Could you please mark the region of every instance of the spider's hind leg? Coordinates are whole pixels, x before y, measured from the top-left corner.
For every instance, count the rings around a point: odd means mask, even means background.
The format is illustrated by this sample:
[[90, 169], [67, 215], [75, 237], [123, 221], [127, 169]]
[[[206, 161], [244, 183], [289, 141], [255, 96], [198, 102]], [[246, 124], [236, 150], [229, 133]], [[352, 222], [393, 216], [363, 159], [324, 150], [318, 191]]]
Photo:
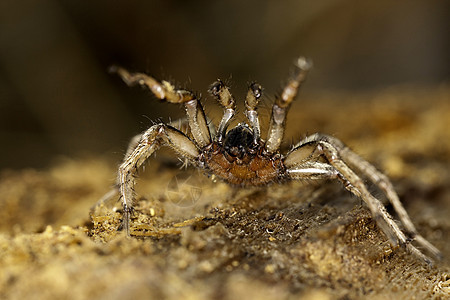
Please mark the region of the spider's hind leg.
[[[410, 243], [410, 241], [405, 235], [384, 206], [381, 201], [374, 197], [368, 190], [362, 179], [344, 162], [348, 156], [348, 152], [342, 150], [344, 145], [336, 139], [330, 139], [326, 136], [316, 135], [317, 145], [320, 152], [325, 156], [328, 161], [339, 173], [339, 178], [343, 181], [346, 188], [353, 193], [358, 196], [366, 203], [378, 225], [387, 236], [394, 246], [398, 244], [405, 247], [409, 252], [420, 258], [427, 263], [431, 265], [431, 260], [418, 249]], [[438, 256], [436, 252], [430, 251], [439, 258], [439, 251], [433, 245], [431, 250], [436, 249]], [[407, 217], [406, 211], [404, 212]], [[360, 170], [360, 168], [355, 169]]]
[[[327, 162], [336, 172], [336, 177], [342, 181], [346, 189], [362, 199], [367, 205], [378, 225], [394, 246], [399, 245], [404, 246], [407, 250], [427, 263], [431, 265], [431, 260], [412, 244], [388, 212], [381, 201], [374, 197], [368, 190], [363, 180], [353, 171], [351, 167], [367, 176], [373, 180], [374, 176], [380, 172], [372, 172], [375, 168], [361, 158], [355, 159], [356, 154], [349, 154], [351, 150], [347, 150], [343, 143], [338, 140], [328, 136], [319, 134], [315, 134], [306, 138], [294, 147], [292, 151], [286, 156], [285, 163], [289, 165], [295, 165], [298, 161], [299, 172], [304, 172], [308, 170], [301, 167], [309, 163], [317, 164], [317, 160], [319, 156], [323, 156]], [[309, 146], [313, 147], [313, 151], [308, 157], [301, 152]], [[364, 162], [364, 164], [357, 166], [353, 165]], [[393, 188], [388, 192], [396, 193]], [[433, 245], [431, 249], [427, 247], [428, 250], [436, 249]], [[366, 166], [365, 170], [361, 170], [362, 166]], [[321, 170], [325, 170], [325, 167], [320, 167]], [[426, 247], [426, 244], [420, 243], [421, 245]], [[394, 200], [390, 199], [391, 203]], [[407, 217], [406, 211], [404, 212]], [[437, 253], [430, 251], [434, 254]]]
[[433, 254], [434, 257], [438, 259], [442, 259], [442, 253], [433, 245], [422, 236], [418, 232], [401, 202], [391, 182], [386, 175], [377, 170], [374, 166], [362, 158], [343, 144], [341, 141], [331, 136], [321, 135], [321, 139], [325, 139], [332, 144], [338, 149], [340, 157], [350, 166], [365, 176], [379, 188], [385, 194], [387, 199], [392, 205], [409, 236], [428, 251]]
[[[108, 204], [112, 205], [112, 201], [113, 202], [117, 201], [117, 196], [119, 195], [120, 191], [120, 185], [117, 177], [117, 179], [115, 183], [108, 192], [101, 197], [90, 209], [91, 214], [99, 207], [103, 205], [108, 205]], [[140, 140], [142, 136], [142, 134], [138, 134], [133, 137], [128, 144], [126, 152], [124, 157], [128, 157], [136, 147], [139, 143]]]
[[118, 171], [118, 183], [123, 206], [123, 228], [130, 236], [130, 216], [133, 208], [134, 196], [135, 176], [140, 166], [160, 147], [162, 143], [166, 144], [172, 148], [180, 155], [191, 161], [195, 161], [199, 153], [197, 146], [185, 135], [178, 130], [170, 126], [163, 124], [158, 124], [149, 128], [142, 136], [137, 144], [129, 154], [125, 158]]
[[[90, 209], [91, 214], [99, 207], [103, 205], [113, 205], [114, 201], [114, 205], [120, 192], [120, 184], [117, 179], [115, 183], [108, 192], [103, 195]], [[130, 155], [139, 144], [143, 134], [141, 133], [132, 137], [128, 144], [127, 149], [124, 156], [125, 158], [130, 156]], [[171, 121], [168, 125], [173, 127], [183, 132], [187, 132], [189, 128], [187, 127], [189, 126], [188, 119], [185, 117], [177, 120]], [[210, 130], [214, 130], [214, 128], [210, 127]], [[209, 126], [213, 126], [212, 124]]]

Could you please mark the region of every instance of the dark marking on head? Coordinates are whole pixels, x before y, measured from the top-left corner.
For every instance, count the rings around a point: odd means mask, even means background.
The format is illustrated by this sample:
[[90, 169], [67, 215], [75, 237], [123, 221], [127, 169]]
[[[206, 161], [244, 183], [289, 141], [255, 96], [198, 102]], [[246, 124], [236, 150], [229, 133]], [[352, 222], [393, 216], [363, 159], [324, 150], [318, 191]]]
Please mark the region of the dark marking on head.
[[240, 124], [226, 133], [224, 141], [224, 148], [227, 153], [232, 156], [242, 159], [244, 156], [254, 154], [255, 150], [254, 137], [252, 130], [248, 126], [247, 124]]

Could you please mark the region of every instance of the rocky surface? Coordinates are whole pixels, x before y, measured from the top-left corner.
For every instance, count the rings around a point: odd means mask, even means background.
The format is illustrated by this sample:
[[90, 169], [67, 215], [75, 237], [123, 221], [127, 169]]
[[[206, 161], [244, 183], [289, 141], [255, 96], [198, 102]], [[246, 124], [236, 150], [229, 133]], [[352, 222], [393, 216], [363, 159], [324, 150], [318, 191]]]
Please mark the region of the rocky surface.
[[[192, 169], [180, 170], [176, 161], [164, 152], [152, 159], [139, 179], [136, 208], [131, 227], [136, 238], [128, 238], [120, 230], [121, 210], [120, 203], [113, 201], [92, 207], [108, 190], [114, 179], [117, 162], [101, 157], [56, 159], [54, 165], [45, 170], [24, 169], [19, 171], [2, 170], [0, 180], [0, 299], [130, 299], [134, 298], [167, 299], [290, 299], [302, 296], [306, 299], [388, 299], [444, 299], [450, 296], [450, 101], [450, 89], [445, 86], [431, 89], [393, 88], [374, 93], [308, 95], [294, 104], [288, 119], [287, 140], [299, 140], [304, 134], [319, 131], [336, 136], [389, 175], [413, 221], [423, 235], [444, 253], [444, 260], [430, 267], [399, 248], [392, 248], [373, 220], [362, 201], [351, 195], [337, 182], [310, 183], [306, 182], [270, 186], [264, 189], [236, 189], [207, 178], [202, 173]], [[371, 184], [370, 189], [379, 198], [383, 194]]]

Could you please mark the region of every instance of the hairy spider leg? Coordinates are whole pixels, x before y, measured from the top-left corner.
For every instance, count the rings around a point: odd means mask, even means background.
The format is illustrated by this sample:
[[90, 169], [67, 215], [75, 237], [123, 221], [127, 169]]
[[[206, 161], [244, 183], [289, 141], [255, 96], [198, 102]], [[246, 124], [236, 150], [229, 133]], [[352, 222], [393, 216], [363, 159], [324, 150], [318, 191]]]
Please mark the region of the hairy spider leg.
[[372, 182], [382, 190], [386, 197], [393, 206], [399, 218], [410, 237], [430, 252], [436, 259], [442, 259], [442, 253], [422, 236], [418, 232], [402, 204], [392, 184], [386, 175], [377, 170], [376, 168], [350, 149], [337, 139], [333, 137], [325, 135], [320, 135], [319, 139], [326, 140], [333, 144], [339, 152], [342, 159], [350, 166], [367, 177]]
[[248, 91], [245, 101], [246, 113], [245, 111], [246, 116], [249, 121], [252, 128], [254, 139], [254, 144], [259, 145], [261, 135], [260, 132], [260, 126], [258, 114], [256, 110], [259, 101], [262, 94], [262, 87], [254, 81], [253, 83], [249, 84]]
[[[95, 211], [96, 208], [100, 206], [110, 202], [112, 200], [119, 194], [120, 190], [120, 184], [118, 180], [120, 178], [117, 178], [116, 182], [112, 189], [109, 191], [98, 200], [90, 209], [91, 213]], [[124, 157], [128, 157], [133, 151], [139, 143], [140, 140], [142, 136], [142, 134], [137, 134], [139, 135], [136, 135], [131, 138], [127, 148], [126, 153]]]
[[338, 173], [335, 168], [334, 168], [328, 164], [319, 162], [304, 162], [302, 164], [290, 167], [286, 169], [287, 174], [289, 179], [294, 180], [311, 180], [332, 179], [338, 179]]
[[137, 145], [130, 154], [126, 156], [118, 171], [118, 182], [123, 205], [123, 228], [129, 237], [130, 233], [130, 215], [133, 208], [134, 196], [135, 176], [139, 168], [163, 143], [171, 147], [179, 154], [193, 162], [200, 152], [196, 145], [184, 134], [175, 128], [161, 123], [153, 126], [144, 132]]
[[176, 89], [173, 85], [166, 81], [162, 81], [160, 82], [152, 77], [143, 73], [131, 73], [120, 67], [112, 66], [110, 71], [118, 74], [125, 82], [128, 86], [138, 85], [145, 86], [150, 89], [155, 96], [160, 99], [172, 103], [184, 103], [190, 129], [193, 137], [198, 146], [202, 148], [211, 143], [210, 133], [203, 108], [195, 95], [190, 91], [186, 90]]
[[281, 96], [277, 97], [273, 106], [267, 139], [265, 147], [268, 152], [271, 153], [278, 151], [283, 138], [285, 126], [286, 115], [290, 105], [296, 96], [299, 88], [306, 78], [308, 72], [312, 66], [312, 62], [301, 56], [297, 61], [294, 75], [283, 90]]
[[[107, 203], [117, 200], [116, 198], [120, 191], [120, 184], [117, 177], [116, 182], [109, 192], [102, 196], [90, 209], [91, 213], [98, 207]], [[134, 136], [130, 139], [124, 157], [128, 157], [134, 150], [139, 143], [142, 136], [142, 133]], [[174, 127], [180, 131], [185, 132], [185, 127], [189, 126], [187, 117], [179, 119], [169, 122], [168, 126]], [[209, 129], [211, 132], [212, 135], [215, 130], [212, 123], [207, 118], [208, 122]]]
[[322, 136], [318, 134], [317, 135], [313, 135], [305, 139], [296, 150], [289, 153], [292, 155], [300, 148], [309, 144], [313, 144], [316, 146], [316, 150], [325, 157], [329, 164], [336, 169], [338, 177], [343, 183], [345, 188], [363, 200], [367, 205], [378, 225], [388, 238], [393, 246], [401, 245], [406, 248], [407, 251], [431, 265], [432, 261], [418, 249], [410, 243], [410, 242], [389, 213], [387, 211], [382, 202], [374, 197], [368, 190], [362, 179], [347, 165], [341, 157], [343, 155], [339, 151], [339, 145], [335, 146], [332, 141], [328, 141]]
[[135, 182], [134, 177], [138, 169], [147, 159], [150, 155], [160, 147], [161, 142], [164, 142], [171, 147], [182, 156], [192, 161], [201, 153], [199, 149], [203, 148], [211, 143], [211, 137], [208, 123], [206, 119], [204, 111], [200, 103], [192, 92], [185, 90], [176, 89], [173, 85], [166, 81], [158, 81], [152, 77], [142, 73], [131, 73], [122, 68], [113, 66], [110, 71], [117, 73], [129, 86], [140, 85], [149, 88], [156, 97], [171, 103], [184, 103], [186, 111], [188, 124], [194, 141], [190, 140], [185, 134], [171, 126], [163, 124], [154, 125], [143, 134], [136, 146], [130, 145], [124, 160], [119, 168], [118, 183], [122, 200], [124, 212], [123, 219], [123, 226], [129, 236], [130, 234], [129, 227], [130, 213], [133, 207], [134, 191], [133, 193]]
[[231, 120], [235, 114], [236, 105], [234, 99], [227, 86], [219, 79], [211, 85], [209, 90], [212, 95], [215, 96], [220, 105], [224, 108], [224, 114], [219, 124], [216, 134], [215, 138], [217, 142], [222, 142], [225, 136], [228, 127]]

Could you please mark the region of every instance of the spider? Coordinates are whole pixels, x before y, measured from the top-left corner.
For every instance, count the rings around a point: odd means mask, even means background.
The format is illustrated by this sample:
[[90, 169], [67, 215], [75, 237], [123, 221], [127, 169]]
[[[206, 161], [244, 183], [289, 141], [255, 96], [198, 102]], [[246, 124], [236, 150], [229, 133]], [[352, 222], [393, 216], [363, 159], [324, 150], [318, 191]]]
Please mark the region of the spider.
[[[265, 186], [272, 183], [281, 183], [292, 180], [309, 180], [336, 179], [342, 182], [345, 188], [365, 202], [376, 222], [394, 247], [399, 245], [429, 264], [433, 262], [410, 242], [414, 240], [437, 258], [441, 258], [441, 252], [418, 233], [388, 178], [369, 163], [348, 148], [339, 140], [331, 136], [317, 133], [305, 138], [295, 145], [285, 154], [280, 153], [280, 147], [284, 134], [287, 112], [312, 65], [310, 60], [300, 56], [295, 63], [295, 71], [273, 105], [269, 127], [266, 140], [262, 140], [257, 108], [262, 92], [262, 87], [256, 82], [250, 83], [245, 101], [245, 115], [248, 121], [228, 130], [228, 127], [235, 114], [235, 101], [227, 86], [219, 79], [208, 90], [225, 110], [217, 129], [208, 120], [199, 100], [193, 92], [182, 89], [177, 89], [167, 81], [159, 81], [143, 73], [131, 73], [121, 67], [113, 66], [110, 71], [118, 74], [129, 86], [138, 85], [148, 88], [158, 99], [173, 103], [184, 104], [187, 116], [185, 121], [190, 131], [190, 136], [171, 125], [160, 123], [152, 126], [132, 141], [123, 161], [118, 170], [117, 189], [120, 193], [123, 207], [122, 227], [130, 237], [130, 215], [133, 208], [135, 177], [138, 170], [151, 155], [163, 145], [170, 147], [183, 159], [200, 169], [234, 186]], [[405, 234], [387, 211], [382, 202], [373, 196], [357, 172], [366, 177], [382, 191], [393, 206], [405, 230]]]

